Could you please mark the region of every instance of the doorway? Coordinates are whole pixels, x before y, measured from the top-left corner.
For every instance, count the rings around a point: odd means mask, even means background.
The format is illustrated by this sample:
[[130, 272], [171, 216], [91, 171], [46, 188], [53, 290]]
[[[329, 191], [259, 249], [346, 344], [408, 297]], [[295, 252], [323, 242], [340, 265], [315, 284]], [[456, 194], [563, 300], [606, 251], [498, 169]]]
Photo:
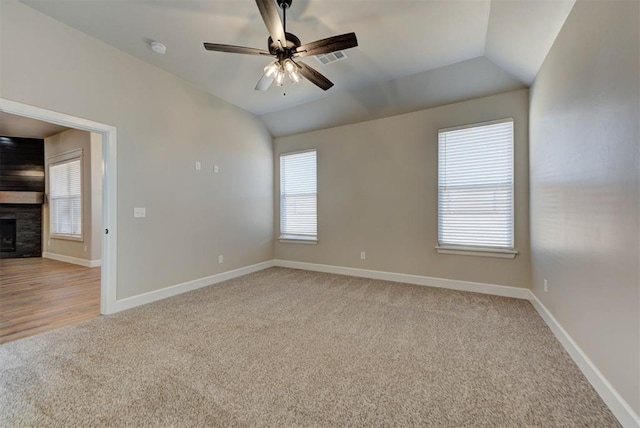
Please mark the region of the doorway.
[[107, 314], [116, 312], [117, 239], [117, 173], [116, 159], [117, 133], [116, 127], [57, 112], [1, 98], [0, 99], [0, 112], [37, 120], [53, 124], [99, 134], [102, 136], [102, 158], [103, 164], [102, 182], [103, 186], [102, 197], [102, 214], [103, 224], [102, 249], [102, 265], [100, 277], [100, 314]]

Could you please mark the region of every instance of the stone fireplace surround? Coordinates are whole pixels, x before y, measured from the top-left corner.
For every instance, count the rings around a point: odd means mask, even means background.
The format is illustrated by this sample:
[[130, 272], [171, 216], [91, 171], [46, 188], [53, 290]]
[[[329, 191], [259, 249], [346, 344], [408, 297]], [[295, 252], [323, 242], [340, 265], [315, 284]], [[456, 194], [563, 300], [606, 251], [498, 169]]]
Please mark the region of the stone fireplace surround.
[[[0, 220], [15, 220], [16, 230], [16, 246], [15, 251], [0, 251], [0, 258], [42, 257], [42, 197], [44, 190], [44, 140], [38, 139], [0, 136]], [[8, 238], [2, 235], [3, 240]]]

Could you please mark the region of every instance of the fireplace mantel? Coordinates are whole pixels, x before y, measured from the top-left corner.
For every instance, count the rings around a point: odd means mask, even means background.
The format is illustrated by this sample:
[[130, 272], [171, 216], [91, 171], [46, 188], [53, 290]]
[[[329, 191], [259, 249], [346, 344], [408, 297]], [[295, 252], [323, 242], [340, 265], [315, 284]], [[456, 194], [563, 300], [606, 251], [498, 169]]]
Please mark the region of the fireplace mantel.
[[43, 204], [44, 200], [44, 192], [18, 191], [0, 191], [0, 204]]

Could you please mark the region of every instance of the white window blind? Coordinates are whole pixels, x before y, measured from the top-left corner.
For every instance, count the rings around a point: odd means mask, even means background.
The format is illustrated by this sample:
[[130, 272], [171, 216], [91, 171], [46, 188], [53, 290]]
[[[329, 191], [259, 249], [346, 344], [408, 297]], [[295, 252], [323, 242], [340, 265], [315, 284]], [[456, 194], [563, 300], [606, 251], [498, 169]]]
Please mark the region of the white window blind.
[[49, 169], [50, 175], [49, 180], [50, 192], [49, 190], [50, 214], [50, 233], [53, 235], [63, 235], [78, 238], [82, 238], [82, 201], [81, 158], [68, 161], [62, 162], [51, 165]]
[[311, 240], [317, 238], [317, 150], [280, 155], [280, 239], [303, 239]]
[[514, 162], [513, 119], [507, 119], [498, 121], [458, 128], [440, 130], [438, 136], [439, 166], [438, 219], [439, 247], [472, 247], [502, 249], [513, 249], [514, 243], [513, 220], [513, 168]]

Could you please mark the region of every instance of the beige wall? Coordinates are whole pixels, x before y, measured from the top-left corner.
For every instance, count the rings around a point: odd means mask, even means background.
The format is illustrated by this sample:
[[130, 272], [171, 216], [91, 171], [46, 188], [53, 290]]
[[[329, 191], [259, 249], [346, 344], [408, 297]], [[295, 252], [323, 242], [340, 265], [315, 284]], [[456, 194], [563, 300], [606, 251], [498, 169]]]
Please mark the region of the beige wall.
[[[640, 80], [639, 3], [635, 1], [579, 1], [575, 5], [546, 60], [531, 90], [530, 178], [531, 184], [532, 290], [636, 413], [640, 413], [640, 352], [639, 218]], [[546, 277], [550, 289], [545, 293], [542, 284]]]
[[78, 149], [82, 149], [82, 231], [83, 237], [82, 241], [63, 239], [50, 236], [49, 206], [47, 202], [43, 207], [43, 246], [44, 252], [98, 262], [101, 258], [101, 235], [99, 231], [101, 227], [101, 212], [102, 208], [101, 199], [101, 174], [96, 173], [94, 164], [101, 164], [101, 141], [97, 141], [98, 146], [94, 147], [96, 141], [94, 135], [88, 132], [72, 129], [44, 139], [45, 165], [45, 187], [47, 195], [49, 194], [49, 167], [52, 162], [52, 157]]
[[[274, 145], [274, 161], [277, 168], [280, 153], [311, 148], [318, 148], [318, 245], [285, 243], [275, 243], [275, 257], [280, 259], [367, 269], [520, 287], [528, 287], [530, 274], [528, 216], [528, 89], [503, 94], [376, 120], [275, 139]], [[515, 247], [521, 253], [513, 260], [468, 256], [437, 254], [435, 250], [437, 243], [437, 132], [440, 128], [498, 119], [513, 116], [515, 129]], [[275, 229], [279, 231], [279, 181], [275, 180]], [[366, 251], [366, 260], [360, 260], [360, 251]]]
[[[128, 297], [268, 260], [273, 258], [273, 223], [272, 140], [262, 123], [251, 115], [194, 87], [186, 82], [39, 13], [19, 2], [4, 0], [0, 2], [0, 28], [2, 59], [0, 66], [0, 97], [116, 126], [118, 138], [118, 246], [117, 299]], [[143, 219], [133, 217], [133, 207], [146, 207], [147, 217]], [[202, 161], [202, 171], [194, 171], [195, 160]], [[220, 173], [213, 175], [213, 163], [220, 165]], [[219, 254], [224, 254], [224, 264], [216, 263]]]

